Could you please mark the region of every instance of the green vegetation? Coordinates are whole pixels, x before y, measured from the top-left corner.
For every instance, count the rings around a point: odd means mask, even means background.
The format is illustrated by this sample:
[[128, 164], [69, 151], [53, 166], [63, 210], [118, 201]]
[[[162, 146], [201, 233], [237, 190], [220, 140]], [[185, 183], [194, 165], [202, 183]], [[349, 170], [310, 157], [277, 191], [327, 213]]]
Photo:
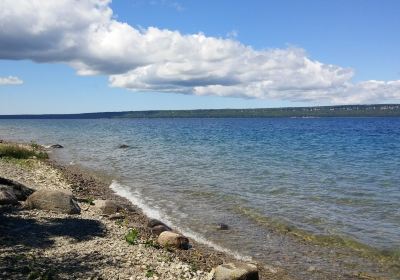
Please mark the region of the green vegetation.
[[400, 117], [400, 104], [374, 104], [370, 105], [352, 105], [330, 106], [302, 107], [268, 108], [246, 109], [218, 109], [196, 110], [164, 110], [142, 111], [110, 112], [75, 114], [59, 114], [37, 115], [0, 115], [0, 119], [89, 119], [112, 118], [260, 118], [267, 117], [271, 118], [292, 117], [296, 118], [319, 117]]
[[153, 269], [149, 268], [146, 272], [145, 276], [148, 278], [153, 277], [155, 273], [155, 271]]
[[137, 229], [130, 229], [127, 234], [126, 233], [125, 239], [128, 243], [132, 245], [136, 245], [138, 241], [139, 233]]
[[36, 261], [35, 257], [32, 255], [29, 260], [29, 264], [28, 264], [27, 268], [29, 272], [27, 278], [29, 280], [49, 280], [56, 279], [56, 277], [55, 272], [53, 268], [49, 267], [44, 268], [37, 264]]
[[47, 159], [48, 157], [47, 153], [36, 148], [23, 146], [14, 144], [0, 144], [0, 158], [4, 158], [23, 159], [37, 158], [40, 159]]
[[286, 223], [283, 221], [274, 219], [261, 214], [249, 208], [239, 206], [234, 209], [240, 214], [245, 215], [260, 225], [264, 226], [279, 233], [289, 235], [306, 242], [321, 246], [347, 248], [359, 254], [360, 256], [374, 260], [388, 265], [400, 275], [400, 251], [395, 248], [392, 250], [385, 250], [385, 251], [377, 249], [353, 239], [335, 235], [327, 235], [315, 234]]
[[90, 205], [95, 205], [94, 202], [94, 198], [88, 197], [90, 198], [85, 198], [81, 200], [81, 202], [86, 203]]

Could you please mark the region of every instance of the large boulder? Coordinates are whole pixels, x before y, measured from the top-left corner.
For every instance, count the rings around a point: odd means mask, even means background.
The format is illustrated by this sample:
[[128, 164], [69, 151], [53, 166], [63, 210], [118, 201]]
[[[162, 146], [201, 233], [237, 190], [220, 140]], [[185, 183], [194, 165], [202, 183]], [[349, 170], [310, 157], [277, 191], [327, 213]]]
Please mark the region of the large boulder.
[[112, 200], [94, 200], [93, 202], [95, 206], [95, 207], [101, 214], [110, 215], [114, 214], [123, 209], [122, 208], [118, 203]]
[[166, 247], [172, 247], [180, 249], [188, 249], [189, 247], [189, 239], [186, 237], [182, 235], [169, 231], [163, 231], [159, 236], [157, 240], [157, 241], [161, 246]]
[[5, 189], [0, 189], [0, 205], [13, 205], [18, 204], [18, 200], [16, 196], [12, 191]]
[[210, 276], [209, 278], [217, 280], [259, 280], [258, 269], [256, 265], [247, 263], [241, 263], [237, 262], [235, 263], [228, 263], [220, 265], [215, 268], [210, 272]]
[[79, 214], [81, 210], [79, 206], [74, 197], [70, 191], [58, 190], [38, 190], [28, 197], [25, 204], [27, 208], [34, 209], [50, 210], [61, 213], [72, 214]]
[[14, 193], [18, 200], [26, 200], [28, 196], [30, 196], [34, 191], [34, 190], [12, 180], [0, 177], [0, 190], [9, 190], [9, 191]]

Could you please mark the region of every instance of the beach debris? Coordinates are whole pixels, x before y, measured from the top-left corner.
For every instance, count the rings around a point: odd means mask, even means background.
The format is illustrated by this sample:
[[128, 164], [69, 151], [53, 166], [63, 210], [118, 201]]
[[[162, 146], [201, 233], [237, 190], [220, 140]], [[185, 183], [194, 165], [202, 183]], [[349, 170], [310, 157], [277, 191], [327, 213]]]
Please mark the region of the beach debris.
[[18, 200], [23, 201], [27, 199], [27, 197], [31, 195], [34, 191], [34, 190], [19, 183], [15, 181], [1, 177], [0, 178], [0, 189], [5, 189], [11, 192], [16, 196]]
[[217, 229], [220, 230], [228, 230], [229, 228], [229, 226], [227, 224], [223, 223], [218, 223], [217, 225]]
[[118, 212], [122, 209], [122, 207], [112, 200], [94, 200], [93, 202], [96, 209], [103, 214], [108, 215], [114, 214]]
[[163, 247], [174, 247], [180, 249], [188, 249], [189, 247], [189, 239], [186, 237], [177, 233], [176, 233], [169, 231], [163, 231], [159, 236], [157, 240], [158, 243]]
[[117, 147], [120, 149], [125, 149], [130, 147], [131, 146], [124, 144], [122, 144]]
[[216, 267], [211, 271], [209, 275], [209, 279], [222, 280], [259, 280], [258, 270], [257, 266], [253, 264], [247, 263], [233, 262], [235, 263], [228, 263], [220, 265]]
[[5, 189], [0, 189], [0, 205], [13, 205], [18, 204], [18, 201], [16, 196], [12, 191]]
[[44, 190], [39, 190], [35, 192], [27, 198], [25, 206], [30, 209], [34, 209], [49, 210], [61, 213], [70, 214], [80, 214], [81, 210], [76, 200], [70, 191], [62, 190], [46, 190], [42, 189]]

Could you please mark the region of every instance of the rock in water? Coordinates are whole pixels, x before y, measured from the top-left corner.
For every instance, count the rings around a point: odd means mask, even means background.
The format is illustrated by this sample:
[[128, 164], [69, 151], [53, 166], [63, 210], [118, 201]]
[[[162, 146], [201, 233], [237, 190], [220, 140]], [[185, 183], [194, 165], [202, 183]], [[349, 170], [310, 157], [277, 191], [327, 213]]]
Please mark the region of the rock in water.
[[169, 231], [163, 231], [159, 236], [157, 240], [160, 245], [164, 247], [174, 247], [180, 249], [188, 249], [189, 247], [189, 239], [186, 237], [182, 235]]
[[147, 224], [147, 227], [152, 228], [159, 225], [167, 226], [164, 223], [156, 219], [150, 219]]
[[171, 228], [167, 227], [169, 226], [163, 225], [157, 225], [151, 228], [151, 232], [156, 235], [160, 235], [163, 232], [167, 231], [171, 231]]
[[229, 228], [230, 227], [226, 224], [222, 223], [218, 223], [217, 225], [217, 229], [220, 230], [228, 230]]
[[70, 214], [79, 214], [81, 210], [79, 206], [74, 197], [70, 191], [50, 190], [38, 190], [28, 197], [25, 204], [27, 208], [36, 209], [49, 210], [61, 213]]
[[26, 200], [28, 196], [32, 194], [34, 190], [23, 185], [15, 181], [0, 177], [0, 189], [5, 189], [10, 191], [14, 193], [18, 200]]
[[55, 144], [51, 145], [45, 146], [45, 148], [50, 149], [51, 148], [55, 149], [60, 148], [64, 148], [62, 145], [58, 144]]
[[216, 280], [259, 280], [258, 269], [256, 265], [247, 263], [228, 263], [220, 265], [213, 269], [210, 273], [210, 277]]
[[96, 205], [95, 206], [102, 214], [111, 215], [116, 213], [122, 209], [122, 207], [112, 200], [96, 200], [92, 202]]
[[16, 196], [12, 191], [5, 189], [0, 189], [0, 205], [13, 205], [18, 204], [18, 201]]
[[124, 144], [122, 144], [117, 147], [120, 149], [125, 149], [130, 147], [131, 146]]

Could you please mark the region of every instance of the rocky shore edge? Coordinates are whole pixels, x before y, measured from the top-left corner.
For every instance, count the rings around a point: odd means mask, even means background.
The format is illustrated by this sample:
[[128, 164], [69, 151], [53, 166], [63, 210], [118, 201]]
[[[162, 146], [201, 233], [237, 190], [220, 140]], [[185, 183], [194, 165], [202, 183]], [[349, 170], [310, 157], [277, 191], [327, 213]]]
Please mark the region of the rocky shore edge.
[[[6, 157], [0, 155], [0, 278], [9, 279], [212, 279], [219, 280], [288, 279], [287, 275], [282, 271], [252, 263], [246, 263], [236, 260], [231, 256], [189, 239], [160, 221], [146, 217], [142, 211], [125, 198], [119, 196], [110, 189], [110, 179], [76, 166], [68, 166], [60, 164], [53, 159], [39, 158], [34, 155], [24, 159], [18, 159]], [[35, 144], [22, 144], [0, 141], [0, 145], [13, 145], [42, 154], [61, 147], [56, 145], [46, 147]]]

